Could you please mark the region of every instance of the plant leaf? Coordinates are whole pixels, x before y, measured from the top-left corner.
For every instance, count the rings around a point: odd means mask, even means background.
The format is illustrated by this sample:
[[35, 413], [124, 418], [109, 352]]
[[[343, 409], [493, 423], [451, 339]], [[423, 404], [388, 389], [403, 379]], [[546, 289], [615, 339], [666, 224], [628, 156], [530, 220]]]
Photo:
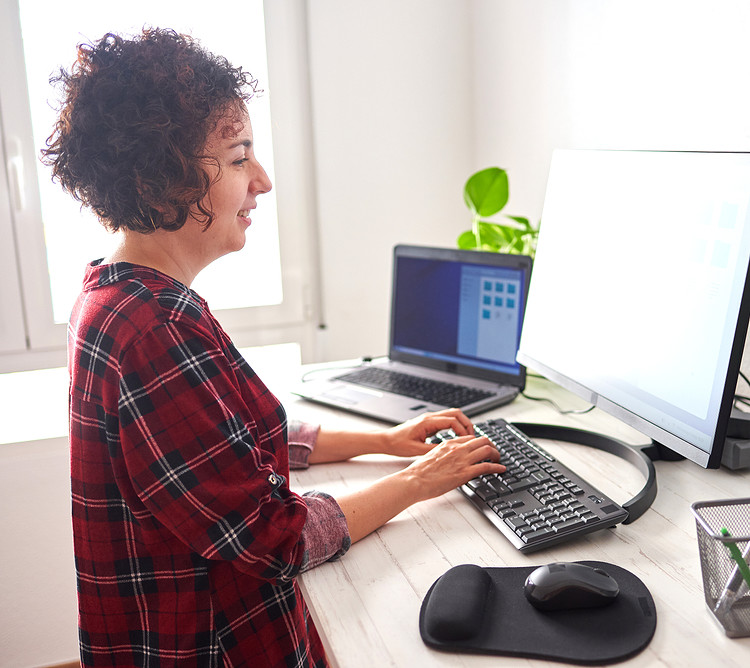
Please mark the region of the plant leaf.
[[476, 239], [475, 235], [471, 230], [467, 230], [460, 235], [457, 239], [457, 248], [464, 250], [473, 250], [477, 248]]
[[508, 233], [507, 229], [500, 225], [493, 223], [483, 222], [479, 222], [478, 225], [481, 240], [483, 245], [487, 244], [491, 246], [500, 247], [508, 242]]
[[483, 217], [492, 216], [501, 210], [507, 203], [509, 196], [509, 188], [507, 172], [499, 167], [490, 167], [479, 171], [470, 176], [464, 187], [464, 200], [471, 211]]
[[519, 235], [514, 241], [511, 247], [512, 251], [518, 254], [523, 254], [526, 245], [522, 236]]
[[528, 219], [529, 218], [514, 216], [506, 215], [506, 217], [520, 224], [526, 233], [534, 231]]

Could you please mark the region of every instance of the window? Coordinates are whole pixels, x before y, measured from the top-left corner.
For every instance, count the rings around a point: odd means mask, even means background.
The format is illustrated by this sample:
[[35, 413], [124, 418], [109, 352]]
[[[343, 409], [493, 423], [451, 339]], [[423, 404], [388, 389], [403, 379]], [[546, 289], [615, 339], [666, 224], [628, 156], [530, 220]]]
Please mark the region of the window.
[[[269, 344], [300, 337], [298, 329], [310, 321], [307, 269], [311, 264], [308, 247], [310, 212], [310, 175], [294, 172], [313, 162], [304, 142], [290, 144], [290, 137], [306, 136], [304, 107], [295, 100], [298, 116], [289, 113], [282, 99], [289, 94], [290, 81], [299, 83], [294, 98], [305, 100], [304, 61], [304, 20], [301, 3], [264, 3], [260, 0], [217, 1], [208, 12], [204, 6], [176, 1], [130, 0], [125, 3], [102, 3], [95, 0], [72, 0], [62, 7], [52, 0], [9, 1], [0, 5], [0, 61], [19, 65], [0, 70], [0, 128], [2, 132], [4, 159], [0, 165], [0, 235], [13, 243], [0, 243], [0, 372], [65, 364], [65, 325], [86, 263], [109, 252], [116, 240], [52, 180], [37, 156], [54, 123], [57, 91], [49, 85], [50, 75], [74, 61], [76, 44], [97, 39], [107, 32], [136, 33], [144, 26], [168, 27], [195, 36], [203, 46], [250, 70], [264, 92], [249, 102], [258, 156], [276, 187], [260, 199], [244, 251], [219, 259], [198, 276], [194, 285], [239, 345]], [[267, 47], [274, 55], [281, 110], [271, 125], [271, 105], [278, 101], [266, 64]], [[285, 183], [302, 184], [295, 207], [278, 207], [277, 198]], [[273, 164], [277, 152], [286, 157], [286, 171]], [[272, 37], [283, 34], [272, 26], [284, 24], [284, 41]], [[302, 39], [293, 39], [295, 29], [302, 31]]]

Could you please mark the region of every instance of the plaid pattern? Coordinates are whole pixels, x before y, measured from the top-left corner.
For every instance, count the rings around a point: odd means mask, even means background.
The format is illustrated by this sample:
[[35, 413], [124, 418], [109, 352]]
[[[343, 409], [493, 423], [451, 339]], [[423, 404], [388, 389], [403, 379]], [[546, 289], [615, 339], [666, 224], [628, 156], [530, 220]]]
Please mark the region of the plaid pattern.
[[294, 578], [300, 571], [344, 553], [350, 544], [345, 521], [335, 501], [324, 494], [296, 495], [288, 489], [289, 457], [286, 416], [282, 406], [243, 360], [199, 296], [184, 285], [156, 271], [124, 263], [100, 266], [90, 264], [69, 327], [71, 468], [74, 544], [78, 583], [80, 648], [83, 666], [288, 666], [326, 666], [325, 653]]

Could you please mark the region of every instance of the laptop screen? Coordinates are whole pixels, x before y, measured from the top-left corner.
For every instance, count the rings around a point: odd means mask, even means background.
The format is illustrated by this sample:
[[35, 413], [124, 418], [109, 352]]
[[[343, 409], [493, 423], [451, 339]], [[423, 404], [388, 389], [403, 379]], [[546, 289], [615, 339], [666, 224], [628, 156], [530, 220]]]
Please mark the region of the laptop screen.
[[529, 258], [482, 252], [400, 246], [395, 250], [392, 312], [391, 357], [398, 359], [402, 356], [428, 364], [464, 373], [477, 370], [476, 376], [487, 378], [489, 374], [522, 375], [522, 367], [516, 361], [525, 304], [530, 263]]

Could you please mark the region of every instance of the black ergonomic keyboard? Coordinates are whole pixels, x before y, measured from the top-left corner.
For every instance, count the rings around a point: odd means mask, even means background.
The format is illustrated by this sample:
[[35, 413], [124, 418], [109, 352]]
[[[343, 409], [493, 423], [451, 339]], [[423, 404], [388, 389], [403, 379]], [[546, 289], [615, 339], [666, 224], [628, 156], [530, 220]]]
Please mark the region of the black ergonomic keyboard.
[[[500, 463], [507, 467], [506, 472], [478, 477], [461, 486], [460, 490], [506, 537], [520, 551], [526, 553], [545, 548], [600, 529], [612, 527], [628, 518], [628, 512], [569, 469], [505, 420], [498, 419], [475, 423], [475, 432], [490, 439], [500, 452]], [[443, 433], [436, 436], [435, 443], [452, 435]]]
[[368, 387], [406, 396], [423, 401], [446, 406], [460, 408], [491, 396], [491, 393], [467, 386], [415, 376], [391, 370], [368, 366], [360, 368], [337, 377], [337, 380], [352, 382]]

